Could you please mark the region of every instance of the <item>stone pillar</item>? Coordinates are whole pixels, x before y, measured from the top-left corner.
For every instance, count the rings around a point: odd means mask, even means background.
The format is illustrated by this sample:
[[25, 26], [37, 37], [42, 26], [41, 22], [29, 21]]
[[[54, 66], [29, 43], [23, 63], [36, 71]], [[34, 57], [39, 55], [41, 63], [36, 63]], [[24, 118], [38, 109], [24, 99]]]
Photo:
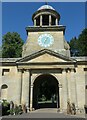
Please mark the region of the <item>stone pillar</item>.
[[56, 18], [55, 24], [58, 25], [58, 19]]
[[74, 78], [75, 76], [75, 92], [76, 104], [76, 108], [78, 108], [78, 104], [77, 91], [77, 86], [76, 75], [76, 71], [74, 72], [75, 74]]
[[1, 90], [3, 77], [2, 74], [2, 69], [0, 69], [0, 100], [1, 98]]
[[0, 99], [0, 119], [2, 115], [2, 103]]
[[42, 15], [40, 15], [40, 26], [42, 26]]
[[25, 104], [24, 101], [25, 95], [24, 97], [25, 87], [25, 77], [24, 79], [25, 75], [25, 71], [23, 71], [22, 80], [22, 93], [21, 100], [21, 104]]
[[34, 19], [34, 26], [36, 26], [36, 19]]
[[68, 93], [67, 89], [68, 85], [67, 87], [67, 82], [66, 69], [63, 69], [62, 74], [63, 84], [62, 82], [63, 88], [62, 86], [63, 90], [63, 95], [62, 93], [63, 97], [63, 108], [62, 106], [63, 110], [66, 110], [67, 108], [67, 93]]
[[33, 109], [33, 84], [31, 82], [30, 91], [30, 111], [34, 110]]
[[57, 109], [59, 106], [58, 107], [59, 101], [59, 84], [58, 82], [57, 93], [57, 101], [56, 99], [57, 105]]
[[49, 26], [51, 26], [51, 15], [49, 15]]
[[87, 105], [87, 70], [85, 70], [85, 105]]
[[[0, 100], [2, 99], [1, 96], [1, 95], [2, 89], [1, 91], [3, 77], [2, 74], [2, 69], [0, 69]], [[2, 105], [1, 100], [0, 103], [0, 118], [2, 115]]]
[[62, 102], [63, 104], [62, 97], [62, 84], [59, 84], [59, 99], [60, 111], [62, 111]]
[[23, 70], [19, 69], [21, 70], [18, 70], [19, 77], [18, 82], [18, 87], [17, 92], [18, 90], [17, 94], [18, 92], [18, 104], [21, 104], [22, 94], [22, 78]]
[[1, 94], [2, 90], [0, 85], [0, 101], [2, 98], [1, 99]]
[[22, 91], [22, 103], [28, 106], [29, 106], [29, 70], [25, 70], [23, 74], [23, 78]]
[[71, 72], [71, 101], [72, 99], [71, 103], [75, 103], [75, 106], [77, 104], [76, 99], [76, 91], [77, 93], [76, 88], [76, 82], [74, 69], [72, 67]]
[[70, 74], [70, 70], [71, 69], [67, 70], [67, 79], [68, 85], [67, 83], [68, 87], [68, 100], [71, 101], [71, 93], [72, 95], [71, 90], [71, 79], [70, 81], [71, 77]]

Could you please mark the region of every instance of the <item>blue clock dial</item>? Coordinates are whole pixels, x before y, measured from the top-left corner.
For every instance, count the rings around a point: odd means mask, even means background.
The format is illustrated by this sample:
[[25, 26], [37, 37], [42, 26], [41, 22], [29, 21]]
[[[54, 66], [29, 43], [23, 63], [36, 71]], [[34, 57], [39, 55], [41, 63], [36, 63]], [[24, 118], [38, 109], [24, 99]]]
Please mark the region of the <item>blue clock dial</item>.
[[53, 44], [54, 40], [53, 36], [49, 34], [43, 34], [39, 36], [38, 40], [38, 44], [41, 46], [46, 48], [47, 47], [51, 46]]

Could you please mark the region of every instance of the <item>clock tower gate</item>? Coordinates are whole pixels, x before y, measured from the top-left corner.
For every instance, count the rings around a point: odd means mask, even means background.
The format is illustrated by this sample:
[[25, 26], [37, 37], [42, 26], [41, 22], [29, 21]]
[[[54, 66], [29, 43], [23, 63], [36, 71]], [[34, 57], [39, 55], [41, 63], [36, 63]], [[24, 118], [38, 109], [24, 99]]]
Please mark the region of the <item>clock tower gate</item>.
[[[22, 77], [23, 83], [22, 81], [23, 86], [21, 95], [20, 100], [21, 103], [27, 103], [31, 111], [34, 107], [36, 109], [39, 107], [46, 107], [46, 105], [47, 104], [42, 105], [41, 103], [40, 105], [42, 99], [46, 99], [51, 100], [55, 103], [54, 107], [58, 108], [61, 110], [66, 110], [67, 108], [67, 102], [69, 97], [67, 80], [69, 76], [68, 75], [69, 71], [73, 71], [74, 73], [74, 66], [75, 68], [74, 62], [75, 61], [70, 58], [70, 53], [69, 46], [64, 37], [65, 31], [65, 26], [61, 25], [59, 25], [60, 15], [54, 8], [49, 5], [43, 5], [33, 14], [32, 18], [34, 25], [35, 26], [30, 26], [26, 27], [27, 34], [28, 36], [26, 41], [24, 45], [23, 46], [22, 58], [21, 59], [17, 61], [17, 66], [20, 72], [21, 69], [22, 71]], [[47, 107], [53, 107], [52, 104], [50, 106], [48, 105]]]

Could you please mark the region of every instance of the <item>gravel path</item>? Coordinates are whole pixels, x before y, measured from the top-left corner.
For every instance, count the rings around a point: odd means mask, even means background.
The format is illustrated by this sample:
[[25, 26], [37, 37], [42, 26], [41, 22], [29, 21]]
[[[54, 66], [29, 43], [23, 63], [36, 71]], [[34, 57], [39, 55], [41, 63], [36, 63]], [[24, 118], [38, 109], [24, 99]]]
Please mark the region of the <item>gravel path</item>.
[[83, 117], [85, 116], [68, 115], [65, 115], [67, 114], [57, 112], [57, 109], [41, 109], [39, 110], [39, 109], [28, 113], [24, 113], [21, 115], [6, 116], [4, 116], [2, 120], [6, 120], [6, 118], [9, 118], [9, 120], [14, 120], [14, 118], [17, 118], [22, 120], [23, 118], [25, 120], [26, 117], [28, 120], [30, 120], [28, 119], [32, 120], [36, 118], [40, 119], [45, 118], [43, 119], [48, 118], [52, 118], [53, 120], [61, 118], [63, 119], [61, 120], [65, 119], [63, 120], [70, 118], [70, 120], [87, 120]]

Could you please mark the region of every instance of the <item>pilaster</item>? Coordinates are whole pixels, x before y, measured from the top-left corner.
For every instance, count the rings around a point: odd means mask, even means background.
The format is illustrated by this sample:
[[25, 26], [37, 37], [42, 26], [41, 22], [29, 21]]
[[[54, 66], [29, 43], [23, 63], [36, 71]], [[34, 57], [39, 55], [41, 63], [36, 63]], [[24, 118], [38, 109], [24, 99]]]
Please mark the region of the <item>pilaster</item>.
[[27, 105], [28, 107], [29, 105], [29, 77], [30, 73], [29, 75], [29, 70], [25, 70], [23, 74], [23, 78], [22, 87], [22, 103]]
[[60, 111], [62, 111], [62, 106], [63, 102], [62, 95], [62, 84], [59, 84], [59, 99]]
[[21, 104], [22, 98], [22, 79], [23, 75], [22, 77], [23, 73], [23, 71], [24, 70], [20, 69], [18, 71], [19, 76], [18, 85], [18, 104]]
[[70, 72], [71, 74], [70, 69], [68, 69], [67, 72], [67, 76], [68, 88], [68, 100], [71, 101], [71, 93], [72, 95], [71, 90], [71, 82], [70, 78], [71, 80]]
[[0, 69], [0, 100], [1, 98], [1, 90], [3, 77], [2, 76], [2, 69]]
[[77, 91], [76, 90], [76, 85], [75, 72], [73, 68], [71, 70], [71, 78], [70, 76], [71, 80], [71, 94], [72, 92], [71, 97], [71, 101], [73, 104], [74, 102], [76, 106], [77, 102], [76, 97], [77, 99], [76, 94]]
[[33, 84], [31, 84], [30, 89], [30, 111], [34, 110], [33, 109]]
[[85, 105], [87, 105], [87, 68], [85, 68]]
[[62, 74], [63, 79], [62, 77], [63, 81], [63, 94], [62, 92], [63, 98], [63, 108], [62, 106], [63, 110], [65, 110], [67, 109], [67, 98], [68, 100], [67, 95], [68, 94], [67, 87], [68, 87], [67, 84], [67, 80], [66, 69], [63, 69]]

